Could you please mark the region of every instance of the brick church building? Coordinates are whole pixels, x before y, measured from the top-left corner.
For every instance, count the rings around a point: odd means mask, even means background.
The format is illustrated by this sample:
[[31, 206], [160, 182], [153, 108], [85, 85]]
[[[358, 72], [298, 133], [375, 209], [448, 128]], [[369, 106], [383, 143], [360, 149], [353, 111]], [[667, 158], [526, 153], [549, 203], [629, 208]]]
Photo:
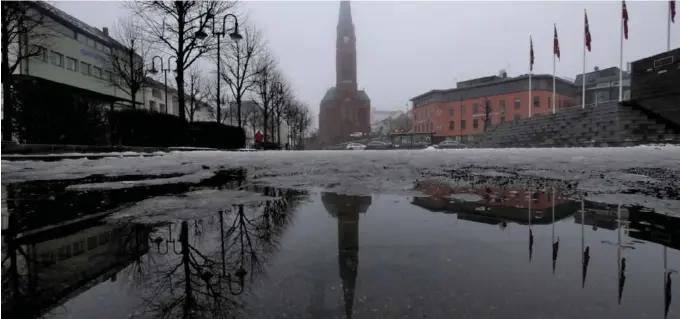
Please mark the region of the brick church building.
[[341, 0], [340, 5], [339, 19], [337, 27], [336, 58], [336, 85], [326, 92], [320, 104], [319, 123], [319, 138], [324, 145], [339, 143], [350, 139], [350, 134], [359, 132], [364, 133], [370, 133], [370, 100], [367, 94], [362, 90], [358, 90], [357, 80], [356, 41], [355, 32], [351, 14], [350, 2], [346, 0]]

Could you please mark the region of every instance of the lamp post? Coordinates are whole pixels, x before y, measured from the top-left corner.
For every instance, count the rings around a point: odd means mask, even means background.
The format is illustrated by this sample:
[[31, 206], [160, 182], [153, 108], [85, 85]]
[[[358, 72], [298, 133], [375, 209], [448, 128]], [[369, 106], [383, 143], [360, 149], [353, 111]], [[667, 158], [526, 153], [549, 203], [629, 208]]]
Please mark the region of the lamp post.
[[[220, 39], [226, 35], [226, 21], [227, 17], [232, 17], [234, 20], [234, 27], [233, 32], [228, 35], [232, 40], [237, 42], [242, 39], [242, 37], [238, 29], [238, 18], [233, 14], [225, 14], [222, 19], [222, 27], [220, 32], [215, 25], [215, 16], [212, 16], [212, 25], [211, 32], [217, 39], [217, 107], [216, 114], [217, 122], [221, 123], [221, 82], [220, 78], [221, 74], [221, 43]], [[208, 34], [200, 28], [195, 34], [195, 38], [202, 40], [206, 38]]]
[[[160, 64], [161, 70], [165, 70], [163, 61], [161, 57], [157, 55], [152, 58], [152, 67], [150, 71], [149, 72], [154, 75], [158, 74], [159, 70], [155, 68], [155, 62], [157, 58], [160, 62]], [[167, 82], [166, 80], [165, 87], [165, 92], [167, 92]]]
[[[178, 59], [174, 56], [170, 56], [167, 60], [167, 68], [162, 71], [164, 71], [165, 91], [165, 112], [167, 115], [169, 107], [168, 101], [167, 82], [167, 72], [169, 72], [171, 68], [171, 59], [175, 58], [175, 64], [177, 60]], [[177, 73], [177, 71], [176, 67], [173, 71], [173, 72]]]
[[[172, 245], [174, 254], [184, 257], [186, 263], [194, 258], [189, 257], [190, 251], [188, 240], [189, 233], [187, 221], [181, 221], [179, 240], [174, 240], [172, 233], [172, 226], [168, 224], [168, 236], [170, 239], [165, 240], [161, 237], [157, 237], [151, 240], [157, 246], [157, 252], [162, 255], [168, 254], [170, 251], [169, 247]], [[225, 259], [225, 250], [224, 243], [222, 243], [222, 270], [221, 274], [217, 274], [218, 285], [221, 292], [221, 281], [226, 280], [228, 285], [229, 291], [232, 295], [240, 295], [244, 290], [244, 278], [248, 273], [242, 266], [233, 274], [226, 272]], [[198, 265], [195, 269], [199, 271], [199, 275], [204, 281], [209, 281], [215, 274], [209, 270], [203, 271], [203, 265]], [[220, 225], [221, 237], [224, 237], [223, 229], [223, 225]], [[233, 284], [238, 284], [239, 288], [237, 291], [234, 291]], [[222, 213], [220, 210], [220, 222], [223, 223]], [[163, 241], [165, 241], [165, 250], [161, 249]], [[176, 244], [180, 242], [180, 249], [178, 252]]]
[[[152, 68], [149, 72], [154, 75], [158, 74], [159, 70], [155, 68], [155, 61], [157, 58], [160, 62], [161, 70], [164, 74], [164, 83], [165, 105], [165, 113], [167, 113], [168, 107], [167, 84], [167, 72], [170, 71], [171, 59], [175, 58], [175, 62], [177, 60], [175, 56], [172, 56], [168, 57], [167, 62], [167, 68], [164, 67], [163, 59], [159, 56], [157, 55], [152, 58]], [[173, 72], [177, 72], [176, 68], [175, 70], [174, 68]]]

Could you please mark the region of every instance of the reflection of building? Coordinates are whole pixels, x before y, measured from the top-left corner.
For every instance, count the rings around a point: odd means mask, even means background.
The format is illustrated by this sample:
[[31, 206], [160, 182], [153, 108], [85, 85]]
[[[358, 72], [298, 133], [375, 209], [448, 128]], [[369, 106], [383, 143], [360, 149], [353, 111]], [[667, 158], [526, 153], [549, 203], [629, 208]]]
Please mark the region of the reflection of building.
[[321, 198], [322, 202], [328, 213], [337, 218], [338, 228], [338, 260], [343, 289], [343, 296], [345, 304], [345, 314], [347, 318], [351, 318], [353, 309], [355, 287], [358, 269], [359, 231], [359, 214], [365, 214], [372, 202], [371, 196], [360, 196], [344, 195], [332, 193], [322, 193]]
[[657, 213], [643, 208], [639, 206], [628, 207], [629, 215], [630, 229], [629, 236], [638, 239], [653, 242], [673, 249], [680, 250], [680, 218]]
[[[430, 196], [427, 197], [414, 197], [412, 204], [429, 210], [456, 213], [460, 219], [491, 224], [499, 224], [504, 221], [511, 221], [522, 224], [548, 224], [552, 222], [551, 216], [553, 204], [552, 193], [535, 191], [530, 193], [525, 189], [493, 188], [456, 188], [433, 181], [423, 181], [418, 184], [416, 189]], [[581, 205], [565, 200], [557, 193], [554, 200], [555, 221], [563, 219], [573, 214]], [[530, 214], [532, 220], [529, 220], [529, 195], [532, 199]]]
[[[3, 298], [2, 313], [14, 317], [16, 311], [38, 317], [99, 283], [109, 279], [114, 280], [117, 273], [149, 250], [149, 228], [141, 225], [117, 225], [99, 224], [85, 229], [76, 230], [66, 228], [60, 231], [55, 231], [20, 237], [10, 245], [8, 254], [16, 257], [8, 258], [9, 271], [3, 271]], [[26, 304], [30, 304], [31, 310], [27, 310]], [[5, 279], [10, 283], [5, 285]]]
[[370, 100], [365, 91], [358, 89], [357, 78], [357, 60], [356, 41], [354, 25], [352, 20], [350, 4], [349, 0], [341, 0], [336, 38], [336, 85], [328, 89], [321, 101], [319, 119], [319, 136], [325, 144], [336, 144], [350, 139], [350, 134], [359, 132], [369, 134], [370, 130]]
[[[583, 224], [593, 226], [596, 228], [604, 228], [610, 230], [615, 230], [618, 228], [617, 215], [617, 207], [605, 204], [586, 201], [584, 205], [585, 209]], [[628, 210], [624, 208], [621, 208], [621, 220], [628, 220]], [[574, 217], [575, 223], [580, 224], [582, 223], [581, 214], [575, 214]]]

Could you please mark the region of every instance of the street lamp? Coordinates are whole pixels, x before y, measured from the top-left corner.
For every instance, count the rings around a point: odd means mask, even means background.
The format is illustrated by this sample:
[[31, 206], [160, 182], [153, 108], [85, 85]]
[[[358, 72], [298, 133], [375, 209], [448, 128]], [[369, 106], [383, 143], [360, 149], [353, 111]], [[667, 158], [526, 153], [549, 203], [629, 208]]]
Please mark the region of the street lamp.
[[[155, 68], [155, 60], [159, 58], [161, 70], [164, 74], [164, 83], [165, 105], [165, 112], [166, 114], [168, 109], [167, 80], [167, 72], [169, 72], [170, 71], [171, 59], [175, 58], [175, 62], [178, 59], [174, 56], [172, 56], [168, 57], [167, 62], [167, 68], [164, 67], [163, 59], [159, 56], [157, 55], [152, 58], [152, 67], [150, 71], [149, 72], [154, 75], [158, 74], [159, 70]], [[177, 72], [176, 68], [175, 70], [174, 68], [173, 72]]]
[[[233, 14], [225, 14], [222, 19], [222, 28], [219, 32], [215, 25], [215, 15], [211, 16], [212, 20], [211, 34], [217, 38], [217, 107], [216, 114], [217, 122], [221, 123], [221, 79], [220, 81], [221, 73], [221, 56], [220, 52], [221, 48], [220, 38], [225, 36], [226, 32], [226, 21], [227, 17], [232, 17], [234, 20], [234, 25], [233, 32], [229, 33], [229, 37], [234, 41], [237, 42], [243, 38], [239, 32], [238, 18]], [[195, 38], [202, 40], [207, 38], [208, 34], [200, 28], [195, 34]]]

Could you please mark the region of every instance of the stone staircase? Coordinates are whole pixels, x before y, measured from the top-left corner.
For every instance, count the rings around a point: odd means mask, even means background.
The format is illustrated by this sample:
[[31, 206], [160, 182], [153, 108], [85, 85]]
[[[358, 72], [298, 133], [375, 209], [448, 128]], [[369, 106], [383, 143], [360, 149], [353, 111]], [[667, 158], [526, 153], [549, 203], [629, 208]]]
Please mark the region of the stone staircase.
[[556, 114], [535, 117], [502, 124], [497, 126], [485, 134], [473, 145], [478, 148], [537, 147], [554, 147], [627, 146], [657, 143], [667, 143], [680, 144], [680, 132], [644, 114], [640, 111], [630, 107], [621, 105], [617, 102], [609, 102], [594, 106], [590, 106], [584, 109], [577, 107], [559, 110]]

